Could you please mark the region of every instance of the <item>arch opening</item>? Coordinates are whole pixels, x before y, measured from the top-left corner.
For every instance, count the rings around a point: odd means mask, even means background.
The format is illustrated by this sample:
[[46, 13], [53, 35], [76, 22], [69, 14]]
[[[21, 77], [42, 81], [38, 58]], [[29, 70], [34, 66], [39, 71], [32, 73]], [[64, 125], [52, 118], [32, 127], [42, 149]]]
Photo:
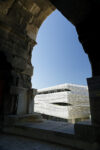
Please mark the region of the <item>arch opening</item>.
[[[78, 40], [78, 37], [75, 29], [73, 25], [67, 21], [57, 10], [51, 14], [42, 25], [37, 36], [38, 45], [36, 47], [33, 51], [33, 59], [32, 63], [34, 66], [34, 74], [32, 82], [33, 82], [33, 88], [38, 88], [36, 89], [48, 87], [54, 85], [66, 83], [82, 84], [81, 80], [83, 79], [83, 84], [87, 85], [86, 81], [85, 81], [87, 76], [91, 75], [90, 66], [88, 59], [89, 58], [85, 55], [81, 45]], [[67, 107], [67, 103], [62, 102], [57, 101], [59, 102], [52, 102], [50, 103], [54, 105], [59, 104], [61, 107], [60, 102], [63, 106], [64, 103]], [[38, 92], [38, 95], [47, 94], [48, 96], [48, 91], [44, 91], [44, 93], [42, 92]], [[53, 68], [55, 61], [56, 63], [55, 57], [58, 60], [55, 69], [51, 70]], [[54, 78], [59, 80], [53, 83], [52, 76], [56, 76]], [[36, 98], [35, 101], [36, 105], [39, 105], [39, 101], [38, 103]], [[58, 27], [58, 29], [55, 33], [54, 29]], [[62, 71], [63, 76], [59, 76], [59, 75]], [[59, 91], [55, 90], [55, 91], [59, 93], [60, 89], [57, 90]], [[54, 93], [54, 90], [52, 90], [49, 92]], [[89, 102], [87, 102], [88, 104], [88, 111], [89, 109]], [[70, 77], [72, 73], [72, 79], [72, 81]], [[57, 74], [55, 74], [56, 70], [57, 68]], [[61, 81], [63, 80], [60, 81], [61, 78], [65, 80]], [[89, 117], [89, 110], [87, 114]], [[55, 56], [53, 61], [53, 55]], [[51, 72], [47, 73], [48, 69], [49, 71]], [[73, 80], [73, 79], [77, 78], [77, 80]], [[71, 91], [66, 89], [65, 91]], [[67, 81], [68, 76], [69, 74], [69, 78]], [[54, 45], [52, 46], [50, 48], [50, 45]], [[44, 75], [44, 78], [41, 77]], [[42, 83], [47, 83], [48, 84], [44, 84]], [[45, 34], [45, 33], [45, 32], [49, 34]], [[42, 109], [42, 105], [41, 108], [39, 109]], [[60, 38], [58, 36], [59, 34]], [[50, 55], [51, 54], [49, 53], [54, 54]], [[69, 66], [69, 67], [66, 66], [70, 65]], [[52, 106], [53, 105], [49, 106], [52, 107]], [[44, 30], [43, 28], [44, 25]], [[61, 54], [64, 53], [63, 55]], [[86, 68], [87, 65], [87, 70]], [[49, 80], [49, 85], [48, 83]], [[48, 97], [47, 100], [48, 102]]]
[[[11, 94], [9, 91], [9, 95], [13, 95], [14, 91], [16, 91], [15, 94], [15, 98], [17, 93], [20, 102], [24, 107], [22, 112], [19, 104], [19, 113], [20, 113], [24, 114], [28, 112], [28, 109], [26, 105], [27, 105], [29, 101], [28, 98], [31, 97], [32, 92], [31, 89], [31, 78], [33, 70], [31, 63], [31, 59], [32, 47], [34, 47], [36, 43], [36, 37], [38, 30], [40, 27], [42, 23], [46, 18], [49, 15], [55, 10], [55, 7], [58, 9], [62, 12], [64, 16], [70, 20], [75, 26], [77, 30], [79, 37], [79, 39], [83, 46], [85, 51], [88, 55], [91, 63], [93, 75], [93, 83], [98, 81], [100, 72], [98, 68], [100, 63], [99, 60], [99, 52], [98, 54], [99, 41], [96, 35], [99, 35], [100, 30], [99, 29], [99, 24], [98, 20], [99, 16], [99, 5], [100, 5], [99, 1], [81, 1], [83, 2], [77, 1], [63, 1], [63, 4], [61, 0], [57, 1], [48, 0], [46, 2], [45, 0], [39, 1], [41, 0], [33, 1], [27, 1], [20, 0], [16, 1], [2, 1], [0, 4], [0, 36], [1, 42], [0, 47], [0, 51], [4, 52], [13, 69], [12, 78], [15, 79], [11, 82], [11, 86], [14, 90]], [[23, 103], [20, 96], [20, 89], [22, 95], [23, 99], [27, 99]], [[90, 80], [88, 80], [90, 85], [89, 91], [91, 91], [90, 93], [92, 93], [91, 86]], [[18, 75], [19, 79], [17, 77], [17, 82], [15, 82], [16, 78]], [[93, 23], [93, 17], [95, 21]], [[56, 6], [54, 7], [52, 3]], [[17, 9], [19, 13], [16, 12]], [[94, 89], [98, 88], [98, 84], [97, 87]], [[23, 92], [21, 89], [24, 89]], [[89, 96], [92, 97], [92, 94]], [[78, 57], [78, 59], [80, 58], [82, 57]], [[68, 76], [68, 72], [67, 75], [65, 76]], [[50, 1], [52, 2], [51, 4]], [[95, 48], [95, 53], [94, 51]], [[95, 114], [96, 110], [94, 113]], [[95, 116], [94, 119], [95, 121]]]

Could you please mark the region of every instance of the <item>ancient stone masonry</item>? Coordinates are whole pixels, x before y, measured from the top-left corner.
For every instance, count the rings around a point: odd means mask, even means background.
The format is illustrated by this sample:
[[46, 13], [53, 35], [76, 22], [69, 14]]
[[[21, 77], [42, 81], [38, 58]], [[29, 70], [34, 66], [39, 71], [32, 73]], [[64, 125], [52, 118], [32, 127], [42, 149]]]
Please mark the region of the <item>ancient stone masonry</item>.
[[[28, 118], [26, 114], [32, 114], [33, 103], [34, 97], [36, 93], [36, 89], [32, 90], [31, 85], [31, 77], [33, 74], [33, 68], [31, 62], [31, 56], [33, 47], [36, 45], [36, 38], [39, 28], [48, 15], [49, 15], [57, 8], [76, 28], [78, 34], [79, 40], [83, 46], [84, 50], [88, 55], [91, 64], [92, 72], [92, 78], [88, 79], [88, 87], [89, 91], [90, 107], [92, 124], [75, 124], [75, 134], [79, 137], [87, 139], [87, 135], [89, 135], [87, 140], [92, 139], [92, 143], [96, 146], [92, 150], [97, 150], [96, 144], [100, 143], [100, 84], [100, 55], [99, 51], [100, 47], [100, 39], [98, 38], [100, 35], [100, 20], [99, 22], [100, 14], [100, 0], [0, 0], [0, 121], [3, 122], [4, 116], [8, 116], [10, 113], [10, 118], [12, 115], [17, 116], [18, 122], [21, 118], [26, 119], [22, 116]], [[88, 150], [86, 149], [91, 149], [90, 147], [86, 148], [82, 145], [80, 149]], [[33, 120], [31, 115], [29, 120]], [[100, 149], [100, 144], [99, 144], [97, 149]], [[20, 117], [17, 115], [22, 115]]]
[[[29, 96], [30, 90], [34, 92], [35, 91], [31, 89], [31, 77], [33, 74], [33, 67], [31, 63], [31, 59], [32, 51], [33, 48], [36, 44], [36, 37], [38, 30], [40, 26], [44, 20], [55, 8], [49, 1], [41, 0], [9, 0], [5, 1], [0, 1], [0, 59], [3, 57], [3, 61], [1, 59], [0, 61], [1, 63], [4, 61], [5, 65], [0, 65], [0, 91], [2, 96], [0, 96], [0, 107], [4, 106], [3, 107], [2, 113], [7, 114], [26, 114], [30, 112], [28, 107], [29, 99], [32, 96]], [[4, 91], [3, 89], [4, 86]]]

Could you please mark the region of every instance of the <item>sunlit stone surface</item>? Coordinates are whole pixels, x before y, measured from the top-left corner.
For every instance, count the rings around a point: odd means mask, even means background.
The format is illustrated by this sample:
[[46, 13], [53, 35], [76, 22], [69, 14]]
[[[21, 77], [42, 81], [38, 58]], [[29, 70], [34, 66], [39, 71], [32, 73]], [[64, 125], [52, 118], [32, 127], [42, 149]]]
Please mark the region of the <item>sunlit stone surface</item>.
[[81, 119], [89, 118], [90, 114], [89, 103], [88, 93], [88, 89], [87, 86], [76, 85], [72, 84], [61, 84], [63, 85], [58, 85], [56, 86], [43, 89], [38, 90], [38, 93], [35, 98], [35, 112], [38, 112], [47, 115], [56, 117], [70, 120]]

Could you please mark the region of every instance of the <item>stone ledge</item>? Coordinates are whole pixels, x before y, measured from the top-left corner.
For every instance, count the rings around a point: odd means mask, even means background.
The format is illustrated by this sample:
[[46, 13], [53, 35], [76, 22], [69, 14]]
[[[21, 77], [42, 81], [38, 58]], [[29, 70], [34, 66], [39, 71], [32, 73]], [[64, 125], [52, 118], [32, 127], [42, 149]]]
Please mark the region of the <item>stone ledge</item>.
[[8, 126], [4, 127], [2, 131], [5, 133], [17, 135], [26, 137], [35, 139], [42, 140], [54, 143], [60, 144], [66, 146], [72, 147], [76, 149], [87, 150], [98, 150], [93, 147], [94, 143], [92, 142], [86, 141], [88, 140], [83, 140], [75, 135], [74, 130], [74, 125], [65, 123], [66, 122], [60, 122], [50, 121], [44, 120], [43, 122], [39, 123], [21, 123], [17, 123], [16, 125], [7, 127]]
[[43, 120], [42, 116], [41, 115], [37, 113], [32, 113], [34, 114], [19, 115], [9, 115], [4, 118], [4, 125], [3, 123], [4, 127], [6, 126], [7, 127], [12, 126], [10, 127], [15, 126], [16, 126], [17, 123], [25, 123], [25, 122], [29, 123], [38, 122], [42, 122]]

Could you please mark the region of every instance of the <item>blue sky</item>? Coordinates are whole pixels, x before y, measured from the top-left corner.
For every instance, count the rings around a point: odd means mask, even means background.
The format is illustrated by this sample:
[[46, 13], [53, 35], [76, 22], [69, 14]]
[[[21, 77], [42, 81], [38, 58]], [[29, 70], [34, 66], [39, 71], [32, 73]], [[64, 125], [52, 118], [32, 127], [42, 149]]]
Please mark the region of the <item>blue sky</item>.
[[69, 83], [85, 85], [87, 84], [86, 79], [87, 78], [91, 77], [91, 67], [89, 62], [88, 57], [84, 51], [78, 39], [78, 35], [77, 34], [74, 26], [57, 10], [56, 10], [44, 21], [39, 30], [37, 37], [37, 44], [33, 50], [32, 55], [32, 63], [34, 67], [34, 74], [32, 78], [32, 87], [38, 89], [52, 86], [65, 83]]

